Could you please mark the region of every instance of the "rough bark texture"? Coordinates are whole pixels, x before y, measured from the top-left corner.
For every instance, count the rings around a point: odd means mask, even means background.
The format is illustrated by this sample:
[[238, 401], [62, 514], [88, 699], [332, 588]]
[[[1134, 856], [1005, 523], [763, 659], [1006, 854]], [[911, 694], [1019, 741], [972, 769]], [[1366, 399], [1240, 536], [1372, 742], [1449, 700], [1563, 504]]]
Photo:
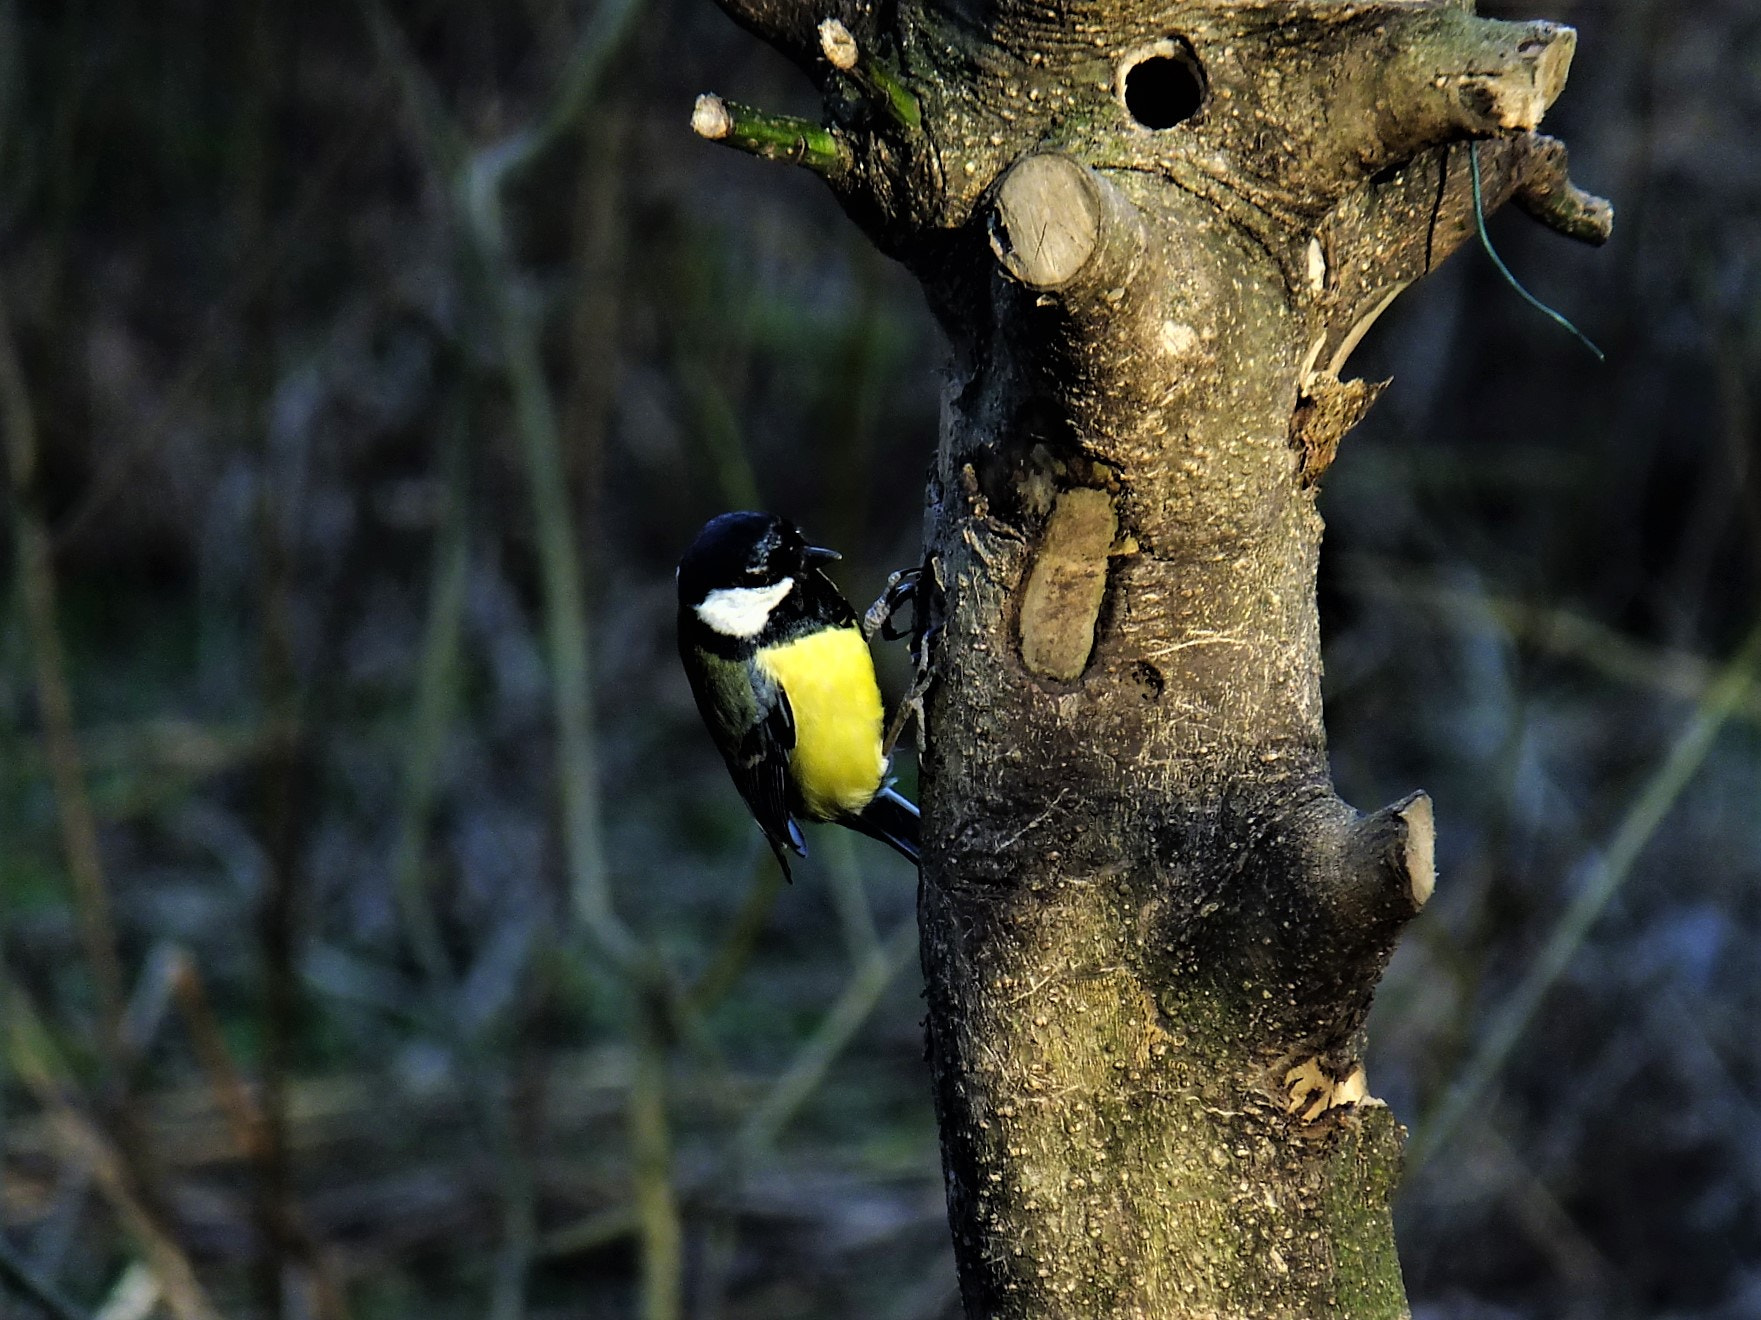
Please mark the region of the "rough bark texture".
[[1568, 28], [1480, 19], [1460, 2], [950, 0], [802, 7], [790, 0], [721, 0], [732, 16], [789, 54], [825, 88], [828, 125], [805, 127], [717, 101], [716, 138], [816, 167], [875, 241], [918, 274], [953, 346], [942, 439], [928, 489], [926, 595], [940, 590], [929, 654], [921, 911], [931, 1053], [962, 1294], [972, 1317], [1389, 1317], [1407, 1314], [1388, 1209], [1399, 1166], [1400, 1128], [1365, 1089], [1362, 1023], [1394, 940], [1431, 893], [1431, 807], [1421, 793], [1365, 817], [1338, 799], [1330, 783], [1319, 695], [1316, 482], [1381, 387], [1340, 378], [1347, 358], [1377, 314], [1475, 231], [1468, 152], [1478, 151], [1487, 209], [1510, 199], [1573, 238], [1605, 238], [1610, 210], [1569, 183], [1561, 146], [1533, 131], [1563, 86], [1575, 38]]

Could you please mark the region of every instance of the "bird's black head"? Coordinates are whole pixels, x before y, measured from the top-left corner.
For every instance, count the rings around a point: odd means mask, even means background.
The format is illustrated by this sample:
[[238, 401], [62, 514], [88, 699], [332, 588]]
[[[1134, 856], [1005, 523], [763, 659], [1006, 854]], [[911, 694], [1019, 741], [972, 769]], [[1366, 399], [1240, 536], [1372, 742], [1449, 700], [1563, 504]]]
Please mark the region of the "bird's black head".
[[835, 553], [809, 546], [797, 527], [777, 515], [758, 512], [734, 512], [718, 516], [705, 525], [682, 558], [677, 575], [679, 599], [685, 606], [696, 606], [717, 590], [772, 587], [790, 578], [800, 578], [812, 567], [838, 557]]

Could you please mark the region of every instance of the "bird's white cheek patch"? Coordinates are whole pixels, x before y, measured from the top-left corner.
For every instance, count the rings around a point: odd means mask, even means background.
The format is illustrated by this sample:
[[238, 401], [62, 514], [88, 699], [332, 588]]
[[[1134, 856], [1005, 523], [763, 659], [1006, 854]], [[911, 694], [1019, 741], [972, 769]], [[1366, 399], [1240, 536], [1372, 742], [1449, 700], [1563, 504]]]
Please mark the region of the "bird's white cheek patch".
[[696, 614], [702, 622], [713, 630], [726, 636], [741, 638], [753, 638], [763, 630], [773, 610], [789, 593], [795, 585], [793, 578], [786, 578], [772, 586], [745, 588], [723, 588], [712, 591], [696, 609]]

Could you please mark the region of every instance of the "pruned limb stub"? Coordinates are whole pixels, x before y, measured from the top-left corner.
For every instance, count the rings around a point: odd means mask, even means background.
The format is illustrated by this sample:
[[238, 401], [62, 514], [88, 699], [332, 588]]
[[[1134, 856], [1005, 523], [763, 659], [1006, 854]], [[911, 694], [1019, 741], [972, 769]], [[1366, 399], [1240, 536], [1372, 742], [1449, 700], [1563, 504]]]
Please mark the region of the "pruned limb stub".
[[[1403, 56], [1389, 65], [1393, 77], [1410, 77], [1434, 97], [1433, 108], [1447, 127], [1474, 134], [1535, 130], [1565, 87], [1576, 44], [1576, 32], [1568, 26], [1544, 21], [1517, 23], [1485, 19], [1460, 11], [1442, 11], [1433, 18], [1435, 39], [1404, 42]], [[1405, 60], [1421, 61], [1416, 69]]]
[[830, 66], [848, 79], [860, 93], [868, 105], [888, 118], [900, 129], [915, 130], [921, 126], [921, 108], [916, 97], [890, 68], [869, 49], [860, 45], [848, 27], [837, 18], [828, 18], [819, 25], [820, 50]]
[[1353, 899], [1364, 912], [1375, 910], [1389, 913], [1392, 919], [1403, 924], [1427, 905], [1435, 886], [1435, 833], [1433, 805], [1427, 793], [1416, 792], [1355, 822], [1346, 852], [1345, 882], [1357, 891]]
[[1061, 292], [1125, 281], [1144, 243], [1143, 222], [1135, 207], [1118, 189], [1095, 170], [1060, 152], [1036, 152], [1015, 163], [1000, 181], [990, 229], [991, 250], [1009, 277], [1036, 292]]

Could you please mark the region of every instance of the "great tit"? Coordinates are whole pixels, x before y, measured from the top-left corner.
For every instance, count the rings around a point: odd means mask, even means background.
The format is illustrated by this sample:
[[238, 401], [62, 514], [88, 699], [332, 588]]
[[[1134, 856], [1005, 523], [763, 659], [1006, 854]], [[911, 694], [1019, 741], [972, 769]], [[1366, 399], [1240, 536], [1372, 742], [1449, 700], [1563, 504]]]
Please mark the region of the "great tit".
[[794, 524], [765, 512], [733, 512], [709, 521], [683, 556], [677, 571], [679, 649], [696, 703], [735, 783], [788, 877], [787, 850], [804, 857], [807, 846], [796, 820], [839, 823], [887, 843], [914, 862], [918, 860], [919, 814], [916, 807], [889, 787], [882, 743], [882, 704], [871, 656], [854, 610], [819, 566], [841, 556], [809, 545]]

